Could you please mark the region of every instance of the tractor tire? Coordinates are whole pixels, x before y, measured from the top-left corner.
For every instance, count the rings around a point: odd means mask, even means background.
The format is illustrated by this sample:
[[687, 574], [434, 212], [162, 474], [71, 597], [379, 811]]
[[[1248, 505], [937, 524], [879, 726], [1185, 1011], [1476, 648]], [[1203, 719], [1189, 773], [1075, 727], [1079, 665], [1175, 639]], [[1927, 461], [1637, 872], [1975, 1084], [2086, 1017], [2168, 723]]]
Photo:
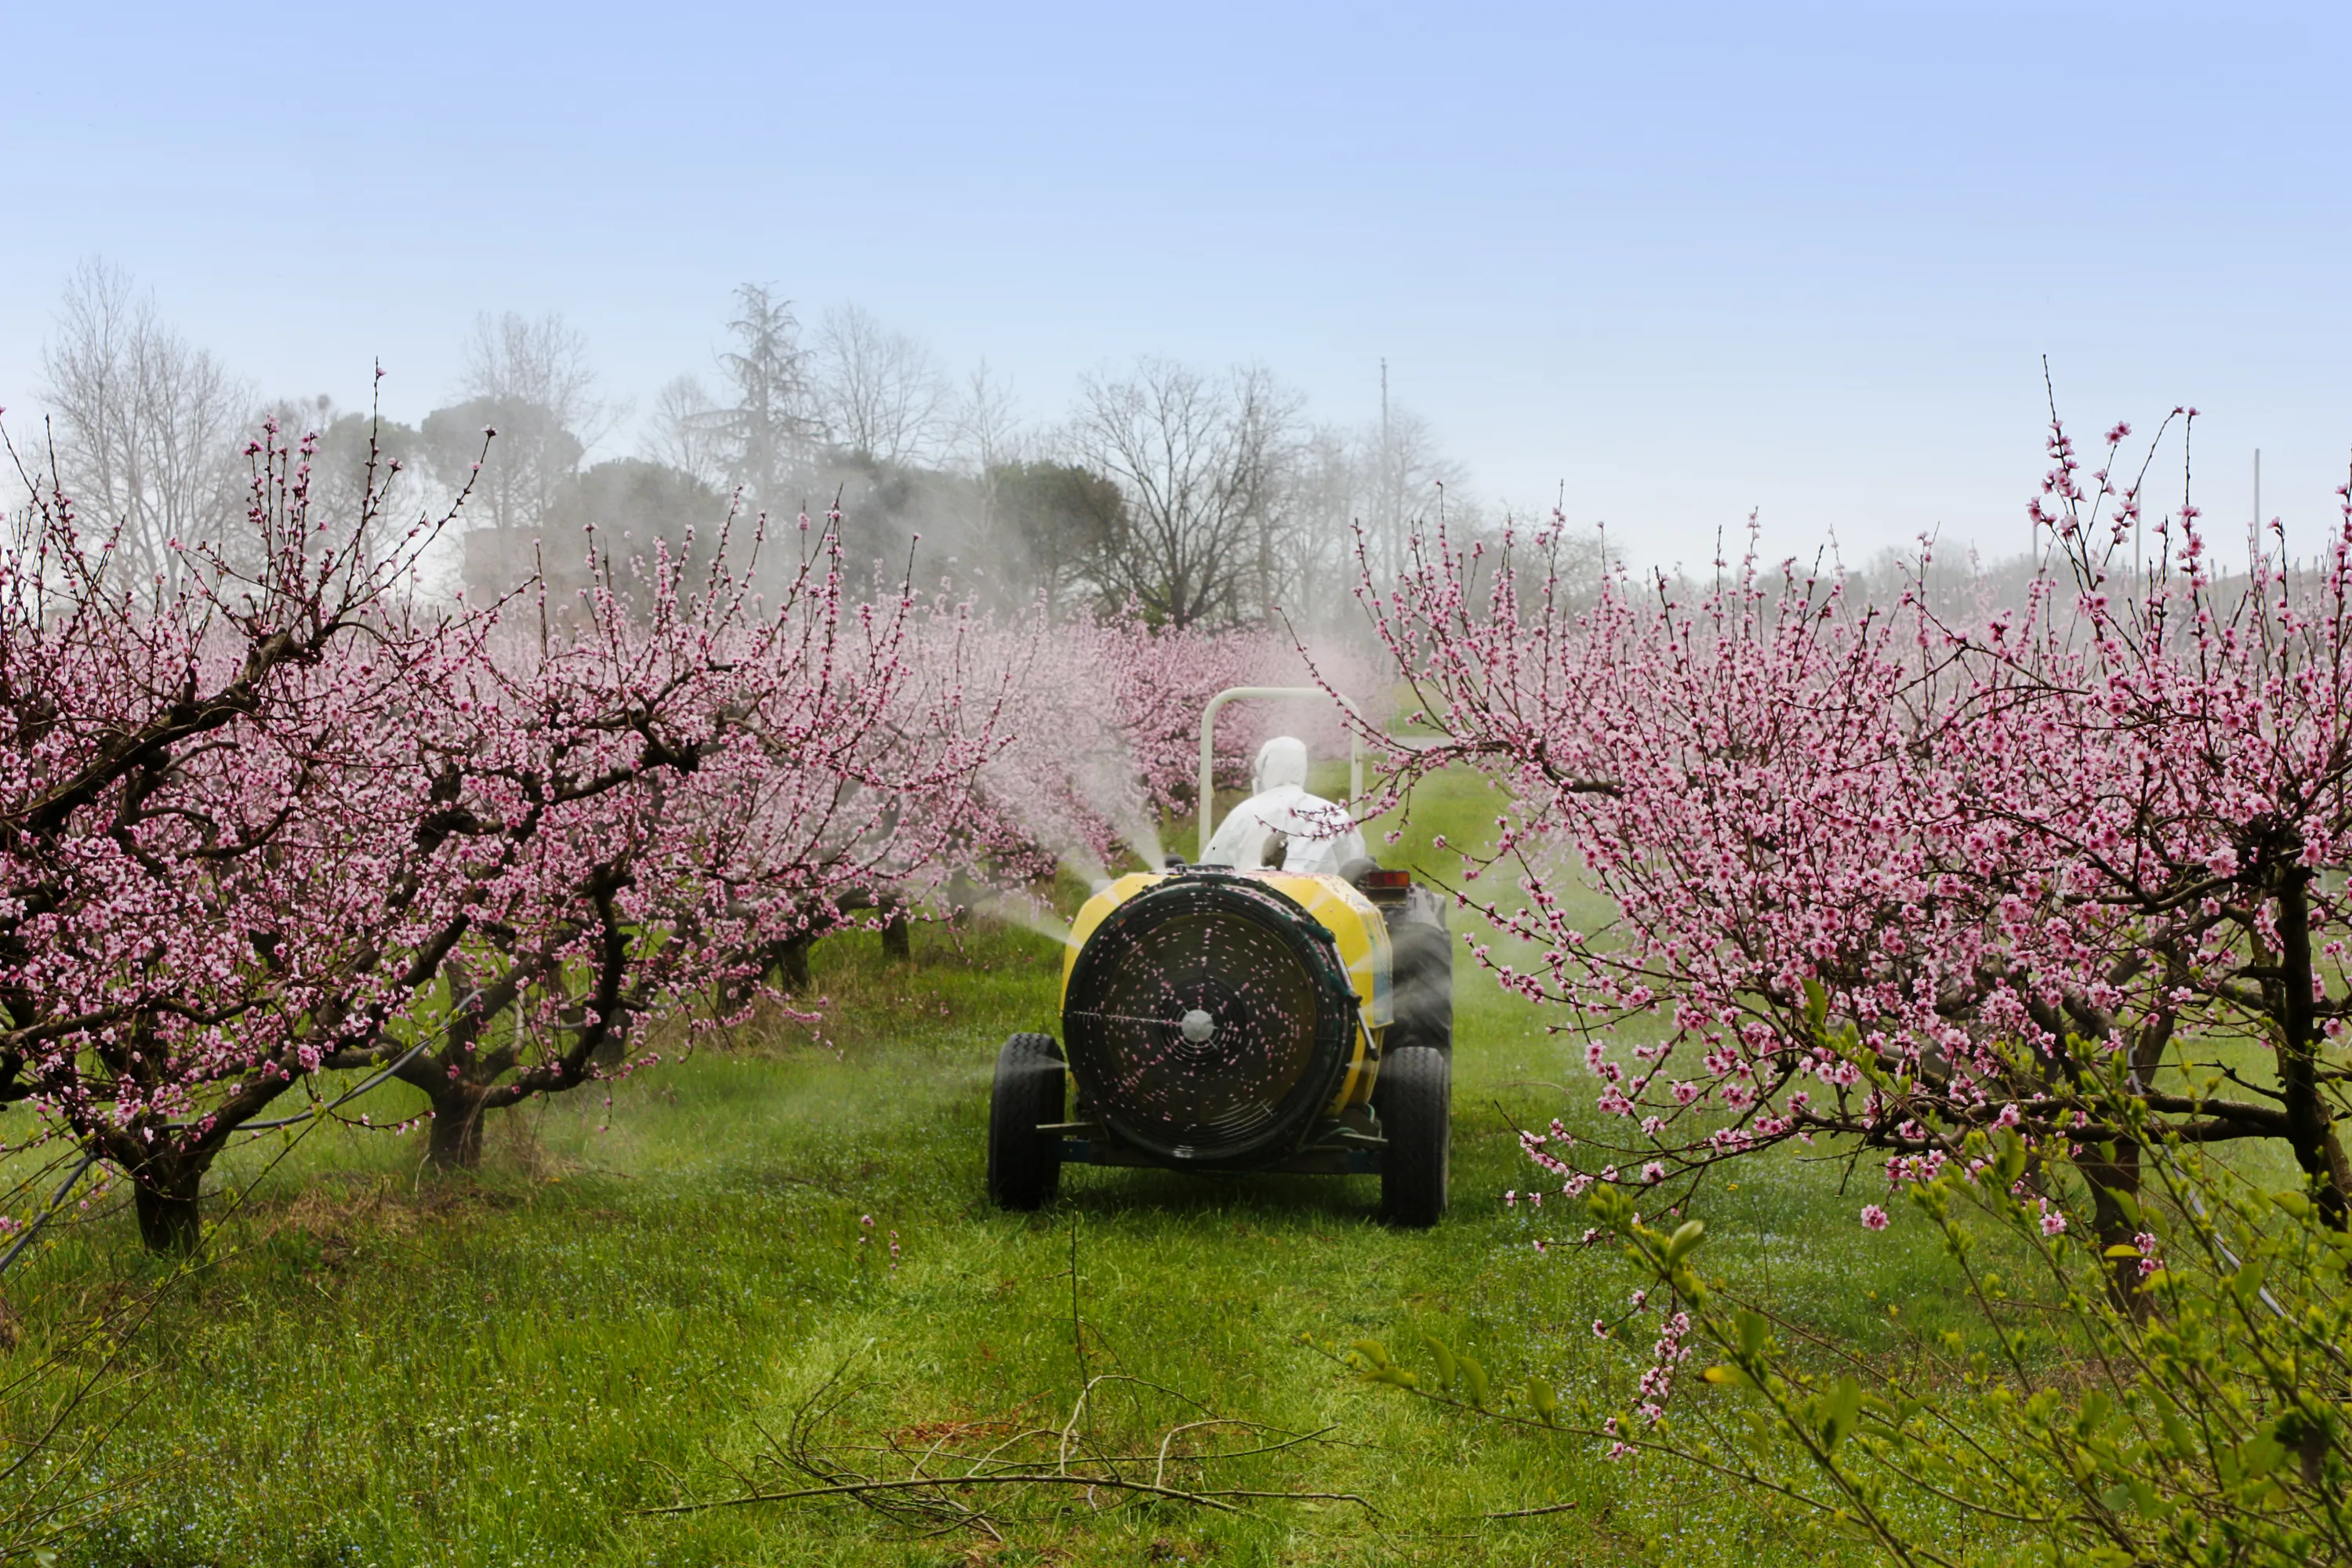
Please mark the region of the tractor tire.
[[1032, 1212], [1052, 1200], [1057, 1189], [1061, 1158], [1061, 1134], [1038, 1132], [1038, 1127], [1065, 1121], [1066, 1074], [1061, 1052], [1051, 1037], [1041, 1034], [1015, 1034], [1007, 1040], [998, 1057], [992, 1089], [986, 1176], [990, 1197], [1003, 1209]]
[[1394, 1016], [1384, 1042], [1391, 1051], [1412, 1047], [1426, 1047], [1450, 1058], [1454, 1030], [1454, 944], [1444, 921], [1443, 905], [1423, 889], [1414, 889], [1412, 900], [1389, 918], [1392, 959]]
[[1390, 1053], [1381, 1066], [1380, 1121], [1387, 1142], [1382, 1152], [1381, 1219], [1391, 1225], [1412, 1229], [1434, 1226], [1446, 1211], [1450, 1152], [1450, 1057], [1427, 1046], [1412, 1046]]

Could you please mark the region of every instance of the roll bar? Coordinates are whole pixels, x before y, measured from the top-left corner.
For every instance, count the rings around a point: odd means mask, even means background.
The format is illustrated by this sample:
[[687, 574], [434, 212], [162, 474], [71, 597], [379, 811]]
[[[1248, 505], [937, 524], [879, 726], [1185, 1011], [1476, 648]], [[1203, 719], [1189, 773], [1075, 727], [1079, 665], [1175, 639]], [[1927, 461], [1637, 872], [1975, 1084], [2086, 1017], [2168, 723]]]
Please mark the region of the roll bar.
[[[1200, 816], [1199, 859], [1204, 859], [1213, 831], [1213, 733], [1215, 720], [1221, 709], [1230, 700], [1257, 699], [1293, 699], [1318, 700], [1334, 697], [1361, 721], [1362, 710], [1349, 698], [1315, 688], [1237, 687], [1220, 691], [1205, 705], [1202, 725], [1197, 804]], [[1350, 730], [1350, 798], [1359, 799], [1363, 795], [1363, 771], [1364, 747], [1360, 733]]]

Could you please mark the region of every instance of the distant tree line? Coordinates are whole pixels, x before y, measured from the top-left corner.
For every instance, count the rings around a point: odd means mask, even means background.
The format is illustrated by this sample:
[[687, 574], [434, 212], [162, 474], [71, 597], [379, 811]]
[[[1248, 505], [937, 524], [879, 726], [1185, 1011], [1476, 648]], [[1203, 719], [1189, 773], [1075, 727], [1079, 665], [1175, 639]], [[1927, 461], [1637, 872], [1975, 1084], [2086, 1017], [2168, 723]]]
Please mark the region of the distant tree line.
[[[1135, 607], [1152, 623], [1180, 628], [1262, 625], [1279, 609], [1302, 625], [1327, 623], [1346, 606], [1354, 579], [1352, 524], [1361, 526], [1376, 581], [1396, 574], [1412, 526], [1449, 504], [1461, 521], [1460, 478], [1424, 418], [1385, 404], [1379, 418], [1350, 427], [1314, 422], [1301, 395], [1259, 365], [1213, 371], [1151, 356], [1083, 379], [1061, 420], [1024, 420], [1009, 388], [984, 365], [955, 382], [927, 346], [853, 304], [828, 309], [805, 331], [793, 303], [766, 283], [739, 287], [710, 368], [660, 387], [640, 426], [635, 456], [604, 457], [630, 411], [602, 395], [585, 339], [558, 315], [479, 317], [451, 401], [411, 426], [341, 407], [326, 397], [269, 403], [171, 328], [122, 272], [93, 260], [72, 276], [43, 361], [50, 461], [89, 516], [123, 524], [120, 570], [174, 592], [178, 542], [216, 542], [233, 556], [243, 525], [247, 442], [265, 416], [296, 437], [316, 432], [311, 470], [321, 518], [356, 518], [369, 460], [401, 466], [377, 531], [472, 487], [450, 583], [478, 601], [540, 574], [560, 598], [586, 584], [589, 537], [609, 560], [667, 547], [707, 559], [729, 515], [840, 512], [851, 556], [902, 569], [919, 535], [922, 578], [1003, 610], [1041, 605], [1055, 617]], [[353, 549], [381, 552], [390, 539], [355, 539]]]

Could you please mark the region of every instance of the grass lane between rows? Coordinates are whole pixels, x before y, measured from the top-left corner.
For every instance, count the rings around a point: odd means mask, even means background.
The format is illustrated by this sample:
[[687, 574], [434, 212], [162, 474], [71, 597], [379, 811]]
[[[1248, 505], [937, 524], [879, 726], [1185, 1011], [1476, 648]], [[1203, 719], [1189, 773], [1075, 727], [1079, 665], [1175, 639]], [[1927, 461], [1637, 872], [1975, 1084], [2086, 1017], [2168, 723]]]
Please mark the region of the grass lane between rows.
[[[1778, 1563], [1819, 1552], [1705, 1479], [1654, 1463], [1608, 1463], [1591, 1444], [1471, 1423], [1350, 1378], [1300, 1337], [1411, 1343], [1425, 1330], [1483, 1359], [1502, 1384], [1544, 1371], [1570, 1393], [1622, 1390], [1629, 1363], [1589, 1328], [1621, 1310], [1634, 1282], [1612, 1257], [1530, 1246], [1581, 1228], [1570, 1205], [1505, 1210], [1502, 1190], [1529, 1184], [1511, 1126], [1591, 1116], [1577, 1048], [1462, 962], [1455, 1083], [1454, 1214], [1433, 1233], [1391, 1233], [1374, 1223], [1375, 1180], [1070, 1170], [1061, 1203], [1034, 1216], [994, 1213], [981, 1186], [988, 1072], [1008, 1032], [1055, 1026], [1059, 952], [1046, 937], [987, 925], [917, 929], [912, 964], [887, 963], [869, 936], [829, 940], [816, 955], [826, 1024], [756, 1026], [619, 1086], [610, 1110], [588, 1093], [501, 1116], [480, 1178], [436, 1182], [419, 1173], [422, 1137], [320, 1131], [265, 1173], [266, 1144], [239, 1152], [224, 1177], [254, 1188], [217, 1234], [215, 1264], [173, 1292], [129, 1354], [134, 1407], [101, 1462], [125, 1506], [64, 1558], [107, 1568], [221, 1564], [842, 1563]], [[830, 1430], [842, 1444], [961, 1442], [1068, 1415], [1084, 1350], [1086, 1369], [1132, 1374], [1092, 1412], [1099, 1440], [1143, 1443], [1203, 1410], [1332, 1439], [1228, 1465], [1222, 1485], [1358, 1493], [1378, 1506], [1273, 1503], [1231, 1517], [1166, 1503], [1094, 1513], [1082, 1497], [996, 1544], [978, 1536], [912, 1539], [852, 1505], [758, 1505], [662, 1519], [631, 1510], [727, 1495], [811, 1392], [836, 1373], [849, 1396]], [[1836, 1166], [1773, 1155], [1709, 1198], [1710, 1262], [1823, 1332], [1866, 1349], [1892, 1344], [1887, 1305], [1932, 1320], [1944, 1310], [1934, 1248], [1916, 1228], [1868, 1237]], [[7, 1284], [29, 1342], [153, 1277], [119, 1212], [60, 1229]], [[1429, 835], [1472, 842], [1484, 805], [1479, 784], [1447, 778], [1425, 793], [1395, 855], [1446, 873]], [[397, 1084], [377, 1092], [379, 1122], [412, 1110]], [[1484, 1516], [1549, 1504], [1562, 1511], [1511, 1521]]]

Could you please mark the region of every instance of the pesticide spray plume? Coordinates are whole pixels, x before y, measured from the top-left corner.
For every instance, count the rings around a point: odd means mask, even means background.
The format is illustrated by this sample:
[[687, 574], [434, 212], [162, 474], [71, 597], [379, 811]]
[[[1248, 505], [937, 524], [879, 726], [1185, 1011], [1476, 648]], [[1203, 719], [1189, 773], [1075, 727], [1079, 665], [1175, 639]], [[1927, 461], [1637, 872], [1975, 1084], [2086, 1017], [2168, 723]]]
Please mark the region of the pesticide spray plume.
[[1107, 867], [1088, 851], [1075, 850], [1061, 855], [1062, 864], [1087, 882], [1090, 892], [1100, 892], [1110, 886], [1113, 879]]
[[1003, 893], [983, 900], [975, 908], [974, 912], [983, 917], [1032, 931], [1066, 947], [1072, 939], [1072, 929], [1069, 922], [1033, 899], [1016, 893]]
[[1148, 869], [1157, 869], [1166, 865], [1167, 858], [1156, 830], [1146, 823], [1138, 834], [1124, 835], [1128, 847], [1141, 859]]
[[1139, 781], [1140, 769], [1132, 749], [1114, 734], [1079, 761], [1069, 782], [1081, 803], [1099, 815], [1148, 870], [1163, 867], [1166, 858], [1153, 813]]

